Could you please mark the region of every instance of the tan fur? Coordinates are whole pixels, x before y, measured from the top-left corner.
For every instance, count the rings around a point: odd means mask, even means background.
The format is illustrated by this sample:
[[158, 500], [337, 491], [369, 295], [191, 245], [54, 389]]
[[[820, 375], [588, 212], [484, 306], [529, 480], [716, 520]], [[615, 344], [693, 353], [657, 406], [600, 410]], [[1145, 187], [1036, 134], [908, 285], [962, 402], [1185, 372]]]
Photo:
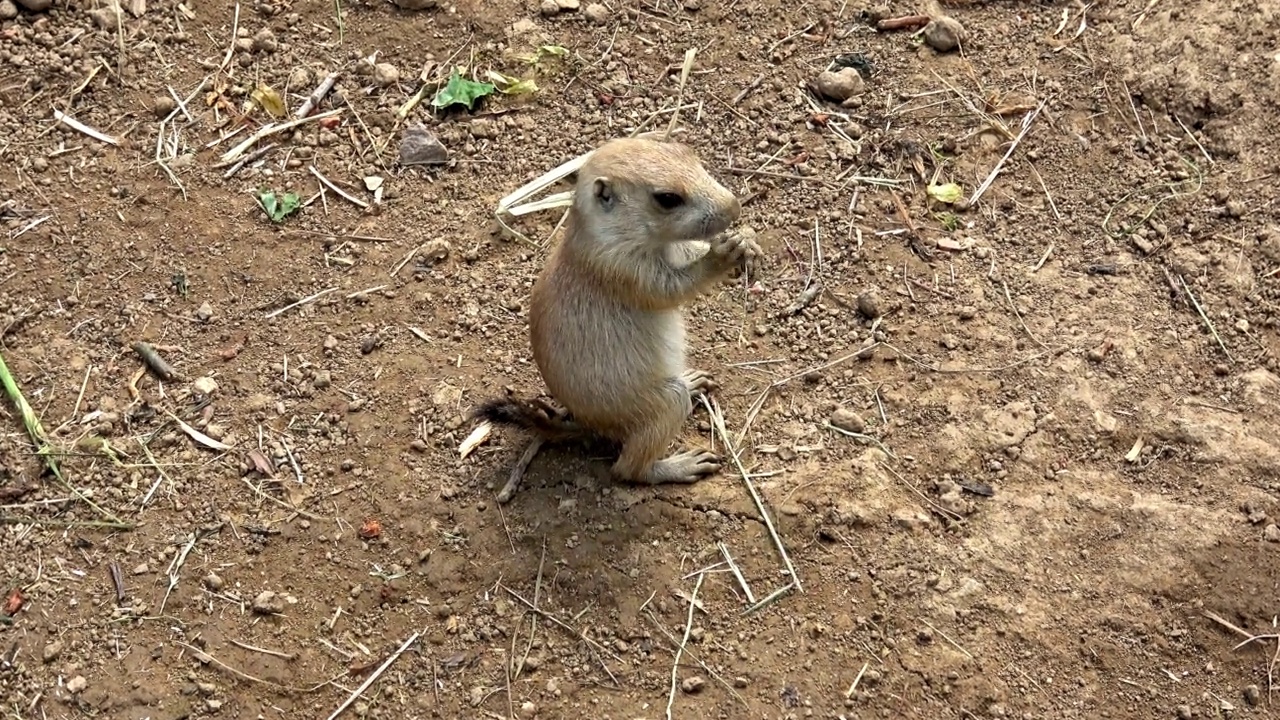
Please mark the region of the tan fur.
[[[555, 247], [531, 294], [530, 327], [533, 356], [552, 397], [566, 408], [576, 425], [624, 443], [613, 472], [621, 479], [637, 483], [692, 482], [720, 468], [718, 458], [704, 450], [663, 457], [692, 409], [691, 394], [711, 388], [710, 377], [685, 367], [685, 331], [679, 308], [746, 264], [760, 252], [748, 237], [721, 234], [740, 216], [740, 204], [731, 192], [709, 174], [691, 148], [678, 143], [636, 138], [614, 140], [601, 145], [578, 173], [574, 202], [567, 219], [565, 239]], [[654, 193], [672, 193], [684, 199], [678, 207], [665, 209]]]

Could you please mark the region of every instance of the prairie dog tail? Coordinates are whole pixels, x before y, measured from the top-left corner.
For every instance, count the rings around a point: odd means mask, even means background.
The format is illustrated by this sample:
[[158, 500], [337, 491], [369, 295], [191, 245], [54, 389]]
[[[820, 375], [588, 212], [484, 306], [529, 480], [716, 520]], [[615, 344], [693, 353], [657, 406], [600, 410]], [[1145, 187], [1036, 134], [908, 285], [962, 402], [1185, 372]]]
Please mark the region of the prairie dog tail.
[[486, 420], [498, 424], [510, 425], [525, 428], [550, 441], [560, 441], [577, 439], [590, 435], [588, 431], [570, 418], [567, 412], [540, 400], [525, 400], [509, 398], [503, 398], [486, 401], [473, 412], [473, 417]]

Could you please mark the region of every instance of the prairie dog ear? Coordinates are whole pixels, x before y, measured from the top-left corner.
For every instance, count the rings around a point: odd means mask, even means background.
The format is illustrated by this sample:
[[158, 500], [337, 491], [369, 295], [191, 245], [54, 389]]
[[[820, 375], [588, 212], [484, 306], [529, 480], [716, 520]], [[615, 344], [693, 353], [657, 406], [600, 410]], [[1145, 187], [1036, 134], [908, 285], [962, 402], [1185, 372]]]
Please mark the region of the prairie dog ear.
[[607, 211], [612, 210], [616, 203], [616, 195], [610, 179], [606, 177], [598, 177], [594, 179], [592, 186], [592, 192], [598, 204]]

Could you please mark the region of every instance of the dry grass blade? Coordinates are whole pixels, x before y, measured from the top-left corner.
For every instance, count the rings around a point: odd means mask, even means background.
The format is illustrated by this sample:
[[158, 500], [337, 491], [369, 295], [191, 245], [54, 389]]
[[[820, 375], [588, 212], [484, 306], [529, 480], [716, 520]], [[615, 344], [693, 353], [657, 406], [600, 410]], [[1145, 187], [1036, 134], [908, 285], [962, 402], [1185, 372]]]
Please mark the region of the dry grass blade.
[[668, 702], [666, 708], [666, 720], [672, 720], [674, 703], [678, 686], [678, 671], [680, 660], [688, 643], [692, 629], [694, 613], [697, 604], [697, 596], [706, 577], [705, 573], [699, 573], [693, 592], [689, 600], [689, 606], [687, 620], [683, 638], [676, 650], [672, 669]]
[[723, 414], [715, 400], [710, 400], [704, 395], [699, 395], [699, 400], [706, 407], [713, 422], [713, 426], [725, 447], [726, 453], [732, 457], [755, 504], [771, 536], [791, 578], [791, 582], [797, 590], [803, 591], [801, 582], [783, 543], [763, 502], [755, 488], [750, 475], [742, 464], [739, 454], [730, 438], [724, 422]]
[[0, 357], [0, 384], [19, 411], [23, 424], [36, 448], [36, 453], [41, 459], [46, 467], [75, 498], [82, 501], [107, 520], [106, 526], [122, 529], [132, 529], [133, 525], [123, 521], [91, 500], [66, 480], [54, 456], [54, 452], [43, 427], [33, 408], [28, 403], [11, 374], [1, 354]]
[[413, 643], [419, 638], [420, 633], [415, 632], [376, 669], [327, 719], [334, 720], [361, 696], [409, 647]]

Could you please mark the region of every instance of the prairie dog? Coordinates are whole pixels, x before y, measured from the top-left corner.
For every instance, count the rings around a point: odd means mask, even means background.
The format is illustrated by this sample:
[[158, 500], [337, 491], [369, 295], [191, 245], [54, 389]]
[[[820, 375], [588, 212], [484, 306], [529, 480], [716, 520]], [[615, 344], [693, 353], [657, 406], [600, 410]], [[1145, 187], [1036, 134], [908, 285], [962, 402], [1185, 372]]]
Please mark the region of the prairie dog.
[[507, 398], [484, 403], [475, 414], [490, 421], [527, 427], [538, 434], [498, 499], [508, 501], [522, 472], [542, 441], [594, 434], [622, 443], [622, 450], [611, 471], [620, 480], [639, 484], [692, 483], [720, 469], [720, 459], [712, 452], [697, 450], [666, 454], [693, 408], [693, 395], [715, 388], [709, 374], [685, 367], [685, 331], [679, 307], [737, 271], [744, 271], [761, 251], [749, 234], [722, 234], [742, 213], [736, 196], [708, 173], [693, 149], [681, 143], [642, 138], [613, 139], [600, 146], [578, 172], [564, 239], [553, 249], [532, 290], [529, 322], [533, 357], [552, 397], [565, 409]]

